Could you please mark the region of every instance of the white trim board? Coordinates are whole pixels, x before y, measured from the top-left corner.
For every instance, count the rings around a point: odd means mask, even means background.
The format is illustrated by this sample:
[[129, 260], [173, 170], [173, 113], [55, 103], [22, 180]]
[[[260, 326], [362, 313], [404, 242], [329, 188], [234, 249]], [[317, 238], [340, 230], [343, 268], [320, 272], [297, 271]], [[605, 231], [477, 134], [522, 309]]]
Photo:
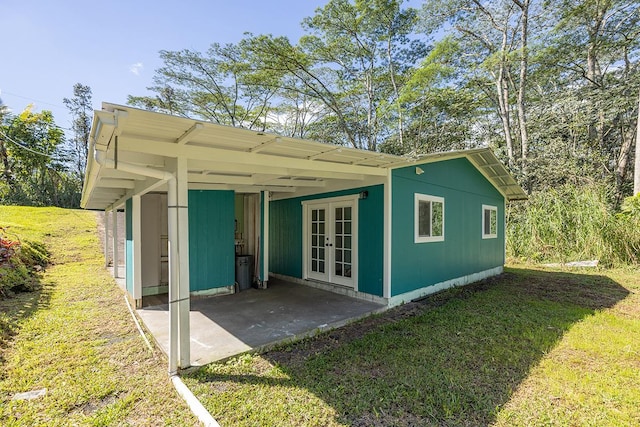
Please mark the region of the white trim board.
[[314, 280], [303, 279], [271, 272], [270, 276], [277, 279], [324, 290], [351, 297], [383, 304], [390, 308], [407, 303], [426, 296], [454, 287], [463, 286], [477, 282], [484, 279], [498, 275], [503, 272], [503, 266], [497, 267], [435, 284], [418, 289], [389, 298], [385, 298], [374, 295], [356, 291], [349, 288]]
[[503, 271], [503, 266], [497, 267], [457, 278], [449, 280], [432, 285], [394, 296], [388, 299], [388, 306], [391, 308], [417, 299], [449, 288], [467, 285], [502, 273]]

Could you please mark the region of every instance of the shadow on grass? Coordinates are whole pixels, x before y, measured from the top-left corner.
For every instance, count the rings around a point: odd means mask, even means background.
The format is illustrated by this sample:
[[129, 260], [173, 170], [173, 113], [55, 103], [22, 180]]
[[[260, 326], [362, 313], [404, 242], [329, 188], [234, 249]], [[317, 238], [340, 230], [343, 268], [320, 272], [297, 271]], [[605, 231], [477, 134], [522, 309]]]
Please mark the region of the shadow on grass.
[[[20, 323], [32, 316], [37, 310], [49, 307], [53, 285], [48, 283], [42, 283], [41, 278], [37, 275], [32, 278], [34, 283], [31, 285], [34, 290], [17, 292], [8, 297], [0, 297], [0, 366], [5, 363], [4, 351], [12, 338], [19, 332], [19, 327]], [[2, 368], [0, 371], [0, 380], [4, 376], [5, 372]]]
[[272, 378], [255, 374], [221, 374], [203, 370], [193, 375], [196, 380], [207, 383], [230, 382], [240, 385], [287, 386], [308, 390], [336, 411], [338, 422], [354, 426], [418, 426], [422, 425], [477, 426], [489, 425], [532, 368], [556, 345], [571, 326], [599, 310], [611, 307], [630, 294], [624, 287], [604, 276], [508, 268], [503, 275], [461, 288], [446, 291], [330, 332], [265, 353], [262, 357], [286, 374], [285, 378]]

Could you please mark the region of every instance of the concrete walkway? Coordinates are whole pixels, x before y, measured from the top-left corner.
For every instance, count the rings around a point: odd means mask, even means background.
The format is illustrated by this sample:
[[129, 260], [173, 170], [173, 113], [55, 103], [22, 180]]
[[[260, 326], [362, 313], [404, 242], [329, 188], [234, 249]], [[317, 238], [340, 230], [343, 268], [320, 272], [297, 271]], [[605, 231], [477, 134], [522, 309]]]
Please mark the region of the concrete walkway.
[[[282, 281], [270, 280], [268, 290], [251, 289], [231, 295], [191, 300], [190, 322], [191, 332], [191, 362], [193, 366], [200, 366], [251, 350], [255, 350], [281, 342], [312, 334], [318, 330], [334, 328], [372, 313], [382, 311], [387, 307], [376, 303], [348, 297], [302, 285]], [[169, 315], [167, 303], [137, 310], [137, 312], [164, 352], [168, 354], [169, 342]]]

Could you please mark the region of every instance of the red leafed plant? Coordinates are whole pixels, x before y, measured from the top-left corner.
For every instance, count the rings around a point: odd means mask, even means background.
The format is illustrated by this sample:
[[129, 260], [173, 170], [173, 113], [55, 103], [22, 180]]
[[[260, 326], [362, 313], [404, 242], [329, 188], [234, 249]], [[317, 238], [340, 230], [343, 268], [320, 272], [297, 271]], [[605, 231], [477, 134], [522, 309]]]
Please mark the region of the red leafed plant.
[[17, 240], [10, 240], [6, 235], [6, 230], [4, 227], [0, 227], [0, 266], [7, 264], [14, 255], [20, 246], [20, 242]]

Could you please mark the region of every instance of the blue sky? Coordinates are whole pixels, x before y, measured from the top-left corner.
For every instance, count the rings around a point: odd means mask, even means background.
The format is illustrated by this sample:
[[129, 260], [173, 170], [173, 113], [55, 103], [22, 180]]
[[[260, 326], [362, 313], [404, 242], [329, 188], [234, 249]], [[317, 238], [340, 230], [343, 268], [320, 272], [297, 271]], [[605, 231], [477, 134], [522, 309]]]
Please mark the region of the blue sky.
[[102, 101], [125, 104], [127, 95], [147, 95], [146, 87], [151, 86], [154, 70], [161, 65], [158, 55], [159, 50], [195, 49], [203, 51], [213, 42], [237, 42], [245, 33], [285, 35], [296, 42], [302, 34], [300, 23], [304, 17], [311, 16], [316, 8], [324, 5], [327, 0], [274, 0], [270, 1], [230, 0], [146, 0], [113, 0], [106, 2], [82, 0], [1, 0], [0, 5], [0, 26], [3, 40], [0, 44], [0, 99], [16, 113], [31, 103], [35, 104], [35, 111], [52, 110], [58, 126], [70, 128], [70, 119], [62, 101], [64, 97], [72, 97], [73, 84], [79, 82], [92, 88], [94, 108], [99, 109]]
[[[239, 41], [245, 33], [284, 35], [296, 42], [303, 33], [300, 24], [304, 17], [313, 15], [315, 10], [329, 0], [113, 0], [100, 2], [89, 0], [0, 0], [0, 28], [3, 32], [0, 47], [0, 99], [17, 114], [32, 102], [36, 111], [51, 110], [58, 125], [69, 129], [71, 120], [62, 98], [73, 96], [73, 84], [78, 83], [91, 86], [94, 109], [100, 109], [103, 101], [125, 104], [128, 95], [148, 95], [146, 87], [151, 86], [154, 70], [162, 65], [158, 57], [159, 50], [180, 50], [185, 48], [203, 51], [213, 42], [226, 43]], [[419, 7], [423, 0], [410, 0], [405, 2], [405, 6]]]

